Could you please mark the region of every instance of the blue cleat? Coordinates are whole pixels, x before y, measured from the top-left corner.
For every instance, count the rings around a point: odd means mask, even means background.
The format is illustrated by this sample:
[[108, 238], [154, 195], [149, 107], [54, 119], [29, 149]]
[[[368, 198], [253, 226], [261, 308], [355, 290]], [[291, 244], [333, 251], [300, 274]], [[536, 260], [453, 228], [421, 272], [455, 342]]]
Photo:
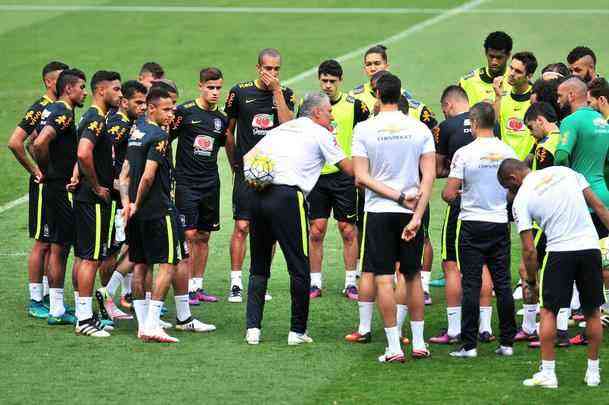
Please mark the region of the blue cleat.
[[56, 317], [49, 315], [47, 321], [49, 325], [76, 325], [77, 321], [76, 317], [72, 314], [65, 312], [62, 316], [58, 317]]
[[28, 312], [30, 316], [36, 318], [41, 319], [45, 319], [49, 317], [49, 309], [44, 305], [42, 301], [40, 301], [30, 300], [30, 302], [28, 308]]
[[430, 281], [430, 286], [435, 287], [445, 287], [446, 283], [446, 281], [444, 277]]

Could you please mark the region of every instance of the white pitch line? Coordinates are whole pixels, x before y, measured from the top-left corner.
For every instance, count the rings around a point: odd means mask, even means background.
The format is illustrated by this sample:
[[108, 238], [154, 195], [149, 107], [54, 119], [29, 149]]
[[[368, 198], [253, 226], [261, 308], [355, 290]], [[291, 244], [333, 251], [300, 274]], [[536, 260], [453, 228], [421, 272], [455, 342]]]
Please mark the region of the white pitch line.
[[[369, 48], [379, 43], [390, 44], [399, 41], [428, 27], [459, 14], [461, 14], [491, 0], [473, 0], [455, 8], [444, 10], [441, 14], [413, 25], [407, 29], [389, 37], [357, 49], [336, 58], [338, 61], [343, 62], [354, 58], [361, 55]], [[281, 84], [288, 85], [296, 83], [317, 73], [317, 67], [313, 67], [287, 80]], [[27, 194], [15, 200], [0, 206], [0, 214], [9, 210], [28, 201], [28, 196]], [[47, 7], [45, 6], [13, 6], [16, 7]], [[0, 11], [5, 7], [9, 7], [0, 5]], [[86, 7], [84, 6], [69, 6], [72, 7]], [[54, 5], [52, 9], [57, 11]], [[176, 7], [168, 7], [167, 8], [173, 9]], [[66, 6], [56, 6], [59, 7], [68, 7]], [[94, 6], [86, 6], [89, 8]]]
[[[149, 13], [221, 13], [238, 14], [242, 13], [271, 14], [417, 14], [442, 15], [454, 9], [435, 8], [332, 8], [314, 7], [310, 8], [296, 7], [224, 7], [200, 6], [126, 6], [104, 5], [0, 5], [0, 11], [12, 12], [46, 12], [51, 11], [74, 12], [126, 12]], [[462, 13], [475, 14], [537, 14], [556, 15], [573, 14], [596, 15], [609, 15], [609, 9], [541, 9], [489, 8], [487, 9], [463, 10]]]

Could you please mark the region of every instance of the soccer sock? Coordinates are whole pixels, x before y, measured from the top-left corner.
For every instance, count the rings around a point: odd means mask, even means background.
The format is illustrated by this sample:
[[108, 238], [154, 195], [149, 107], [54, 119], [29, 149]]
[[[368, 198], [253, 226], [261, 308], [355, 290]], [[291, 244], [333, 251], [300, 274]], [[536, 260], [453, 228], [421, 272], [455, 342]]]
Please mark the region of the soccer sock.
[[522, 324], [522, 328], [525, 333], [531, 334], [535, 332], [536, 326], [537, 304], [524, 304], [523, 307], [524, 312]]
[[599, 373], [600, 369], [599, 368], [599, 364], [600, 360], [598, 359], [595, 360], [589, 359], [587, 361], [587, 368], [588, 372], [595, 373]]
[[231, 271], [230, 278], [231, 276], [231, 289], [233, 286], [237, 286], [241, 289], [243, 289], [242, 280], [242, 271]]
[[148, 310], [147, 300], [134, 300], [133, 303], [133, 307], [135, 311], [138, 324], [139, 328], [144, 328]]
[[384, 328], [387, 338], [389, 351], [392, 353], [398, 353], [402, 352], [399, 339], [399, 333], [396, 325], [395, 327]]
[[312, 273], [310, 274], [311, 278], [311, 287], [315, 286], [321, 289], [322, 287], [322, 273], [320, 272], [316, 273]]
[[424, 292], [429, 294], [430, 290], [429, 289], [431, 277], [431, 272], [429, 271], [422, 271], [420, 272], [421, 278], [422, 287], [424, 291]]
[[542, 372], [549, 374], [555, 374], [555, 362], [554, 360], [550, 361], [542, 360]]
[[412, 339], [413, 350], [425, 350], [426, 346], [424, 340], [424, 321], [411, 321], [410, 324], [411, 325]]
[[452, 337], [458, 336], [461, 332], [461, 306], [457, 306], [455, 307], [448, 307], [446, 308], [448, 324], [447, 334]]
[[149, 305], [151, 300], [151, 295], [152, 295], [150, 291], [146, 291], [148, 292], [145, 292], [145, 299], [148, 303]]
[[191, 277], [188, 282], [188, 292], [191, 293], [196, 291], [196, 289], [195, 284], [193, 279]]
[[358, 332], [363, 335], [370, 332], [371, 330], [372, 317], [373, 317], [374, 302], [358, 302], [359, 310], [359, 323]]
[[42, 280], [43, 292], [43, 296], [45, 296], [49, 295], [49, 288], [48, 277], [45, 275], [44, 275]]
[[570, 308], [560, 308], [560, 309], [557, 315], [556, 320], [557, 330], [564, 331], [568, 330], [568, 324]]
[[151, 300], [148, 306], [148, 313], [146, 317], [146, 331], [154, 331], [159, 328], [160, 313], [163, 305], [163, 301]]
[[203, 277], [193, 277], [192, 279], [195, 290], [202, 289], [203, 287]]
[[480, 320], [479, 331], [480, 333], [487, 332], [492, 335], [491, 319], [492, 317], [492, 307], [490, 306], [481, 307], [483, 306], [480, 307]]
[[92, 305], [92, 297], [79, 297], [79, 298], [76, 304], [77, 310], [77, 318], [79, 322], [93, 318]]
[[49, 288], [50, 302], [50, 309], [49, 311], [51, 316], [56, 317], [61, 317], [65, 313], [64, 300], [64, 292], [63, 288]]
[[73, 296], [74, 294], [74, 298], [75, 314], [74, 314], [77, 319], [78, 319], [78, 312], [79, 314], [78, 307], [79, 297], [79, 293], [78, 291], [74, 291]]
[[41, 283], [29, 283], [29, 287], [30, 299], [37, 302], [41, 302], [43, 299], [43, 284]]
[[114, 271], [106, 287], [107, 290], [109, 295], [113, 297], [119, 285], [121, 285], [125, 277], [118, 271]]
[[346, 270], [345, 275], [345, 288], [349, 287], [350, 286], [356, 286], [357, 284], [357, 271], [353, 270]]
[[572, 298], [570, 306], [570, 309], [575, 310], [579, 309], [581, 305], [579, 296], [579, 292], [576, 287], [575, 282], [573, 285], [573, 291]]
[[189, 303], [188, 295], [186, 294], [177, 296], [179, 295], [174, 296], [176, 309], [176, 317], [179, 322], [183, 322], [191, 317], [191, 313]]
[[132, 273], [128, 273], [123, 279], [121, 284], [122, 294], [122, 295], [126, 295], [131, 293], [132, 291], [131, 287], [132, 279], [133, 276]]
[[403, 326], [405, 321], [408, 314], [408, 307], [407, 305], [397, 304], [396, 318], [396, 322], [400, 338], [401, 337], [403, 336]]

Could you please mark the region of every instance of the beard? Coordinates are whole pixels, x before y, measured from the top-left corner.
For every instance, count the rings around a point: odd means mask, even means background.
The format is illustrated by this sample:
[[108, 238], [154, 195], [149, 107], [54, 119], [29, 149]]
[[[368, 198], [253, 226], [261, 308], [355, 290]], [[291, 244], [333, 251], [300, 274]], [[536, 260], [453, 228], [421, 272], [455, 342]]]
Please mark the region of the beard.
[[586, 84], [590, 83], [592, 80], [592, 76], [589, 70], [584, 77], [583, 80]]
[[569, 102], [565, 102], [565, 104], [561, 106], [559, 104], [559, 112], [558, 110], [559, 120], [563, 121], [562, 120], [572, 113], [571, 109], [571, 105]]

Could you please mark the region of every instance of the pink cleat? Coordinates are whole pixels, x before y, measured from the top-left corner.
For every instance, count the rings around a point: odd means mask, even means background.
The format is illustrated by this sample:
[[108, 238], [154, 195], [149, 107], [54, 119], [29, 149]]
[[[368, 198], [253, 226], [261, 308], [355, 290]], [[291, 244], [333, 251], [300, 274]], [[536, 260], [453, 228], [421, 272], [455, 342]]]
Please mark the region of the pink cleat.
[[217, 302], [219, 301], [218, 297], [208, 294], [202, 289], [197, 289], [196, 294], [196, 298], [197, 298], [199, 302]]
[[358, 301], [358, 291], [357, 287], [353, 285], [348, 285], [345, 289], [343, 293], [348, 299], [354, 301]]

